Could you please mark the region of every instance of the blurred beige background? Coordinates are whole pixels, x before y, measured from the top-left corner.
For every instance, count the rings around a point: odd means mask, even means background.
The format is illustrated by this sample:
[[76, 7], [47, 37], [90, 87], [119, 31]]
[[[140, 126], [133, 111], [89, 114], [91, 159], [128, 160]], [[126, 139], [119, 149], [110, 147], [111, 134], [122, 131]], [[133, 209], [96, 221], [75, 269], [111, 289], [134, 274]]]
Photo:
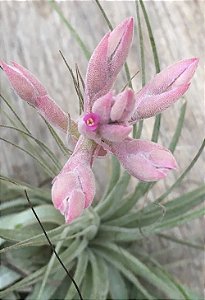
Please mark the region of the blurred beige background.
[[[0, 1], [1, 39], [0, 58], [8, 63], [13, 60], [23, 65], [36, 75], [48, 89], [49, 93], [61, 107], [75, 118], [78, 116], [78, 102], [69, 73], [59, 54], [60, 48], [72, 68], [77, 63], [81, 71], [85, 75], [87, 61], [76, 41], [47, 1]], [[153, 200], [165, 190], [180, 175], [182, 171], [189, 163], [199, 148], [205, 134], [204, 125], [204, 22], [205, 1], [146, 1], [145, 3], [150, 19], [157, 45], [161, 66], [163, 68], [181, 59], [192, 57], [200, 57], [200, 63], [189, 90], [185, 97], [188, 102], [185, 124], [180, 141], [175, 152], [175, 156], [179, 164], [179, 170], [171, 175], [164, 181], [157, 183], [152, 193], [147, 196], [148, 200]], [[156, 243], [150, 238], [146, 243], [152, 252], [160, 250], [163, 246], [165, 250], [164, 262], [170, 270], [176, 273], [182, 282], [202, 292], [203, 282], [202, 270], [203, 256], [201, 252], [184, 247], [177, 247], [173, 244], [160, 239]], [[58, 3], [65, 16], [80, 35], [91, 52], [108, 28], [99, 10], [94, 1], [66, 1]], [[40, 168], [27, 155], [1, 142], [1, 171], [4, 175], [8, 175], [37, 185], [43, 178]], [[16, 96], [11, 89], [5, 77], [1, 71], [1, 92], [15, 107], [17, 111], [36, 137], [42, 138], [56, 153], [64, 164], [65, 158], [61, 157], [54, 142], [44, 124], [34, 110]], [[128, 59], [128, 64], [132, 75], [139, 70], [139, 49], [135, 2], [131, 1], [102, 1], [101, 3], [114, 26], [126, 17], [133, 15], [135, 19], [135, 38]], [[167, 147], [174, 131], [182, 102], [182, 99], [163, 114], [160, 135], [160, 142]], [[197, 186], [204, 181], [204, 168], [205, 158], [203, 155], [177, 190], [173, 192], [173, 196]], [[202, 221], [195, 221], [172, 232], [176, 237], [203, 242], [203, 236]], [[145, 24], [142, 21], [145, 47], [146, 65], [146, 75], [147, 81], [154, 75], [155, 71], [150, 44]], [[99, 174], [99, 162], [95, 167], [96, 178], [101, 188], [104, 182], [102, 175], [110, 171], [109, 164], [100, 161], [101, 169]], [[0, 135], [23, 146], [19, 135], [9, 130], [1, 129]], [[142, 138], [149, 139], [152, 131], [153, 119], [145, 120]], [[116, 84], [116, 91], [123, 85], [125, 75], [122, 71]], [[140, 88], [140, 73], [133, 81], [135, 91]], [[1, 112], [1, 124], [9, 123]], [[175, 265], [170, 263], [175, 260]], [[1, 102], [1, 108], [5, 108]]]

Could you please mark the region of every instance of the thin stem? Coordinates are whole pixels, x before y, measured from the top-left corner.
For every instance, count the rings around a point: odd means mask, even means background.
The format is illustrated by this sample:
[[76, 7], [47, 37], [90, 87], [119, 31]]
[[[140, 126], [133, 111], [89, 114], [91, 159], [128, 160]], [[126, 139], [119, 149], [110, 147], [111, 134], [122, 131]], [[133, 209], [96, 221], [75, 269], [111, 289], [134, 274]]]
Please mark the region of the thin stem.
[[191, 242], [185, 241], [181, 239], [178, 239], [174, 237], [172, 237], [168, 235], [160, 233], [161, 234], [156, 234], [161, 238], [166, 239], [179, 244], [186, 245], [186, 246], [201, 250], [204, 250], [204, 246], [196, 244]]
[[0, 123], [0, 129], [1, 127], [4, 128], [11, 129], [19, 132], [34, 140], [45, 152], [50, 158], [53, 162], [58, 171], [62, 168], [61, 167], [56, 158], [55, 157], [54, 153], [42, 142], [39, 140], [35, 138], [30, 134], [19, 129], [15, 127], [5, 125], [1, 125]]
[[55, 0], [48, 0], [49, 3], [53, 8], [59, 16], [60, 18], [69, 30], [70, 32], [73, 36], [79, 45], [83, 52], [86, 58], [89, 59], [90, 57], [90, 53], [86, 46], [80, 37], [80, 36], [77, 32], [68, 21], [64, 15], [62, 11], [57, 4]]
[[[95, 0], [95, 1], [103, 16], [108, 26], [111, 31], [113, 30], [113, 27], [108, 17], [103, 8], [98, 0]], [[132, 88], [132, 84], [131, 77], [128, 65], [127, 64], [126, 62], [125, 65], [125, 71], [127, 79], [129, 83], [129, 87]]]
[[[148, 15], [146, 9], [142, 0], [139, 0], [139, 2], [141, 6], [144, 17], [145, 22], [147, 27], [149, 37], [152, 49], [153, 56], [155, 65], [156, 73], [158, 73], [160, 72], [160, 68], [159, 57], [157, 51], [157, 49], [154, 37], [150, 23]], [[160, 114], [155, 117], [155, 121], [153, 130], [152, 135], [152, 140], [153, 142], [157, 142], [158, 140], [160, 128], [161, 120], [161, 114]]]
[[160, 65], [159, 58], [157, 50], [156, 44], [152, 30], [149, 19], [146, 9], [142, 0], [139, 0], [143, 13], [147, 28], [151, 45], [152, 49], [153, 56], [156, 70], [157, 73], [161, 72], [160, 71]]
[[63, 54], [61, 50], [59, 50], [59, 52], [65, 64], [69, 71], [73, 81], [76, 92], [79, 99], [80, 107], [83, 111], [84, 102], [83, 104], [83, 96], [80, 89], [79, 84], [76, 78], [75, 77], [73, 72], [71, 68], [68, 64], [68, 63]]
[[97, 0], [95, 0], [95, 1], [101, 12], [110, 30], [113, 30], [113, 27], [110, 21], [101, 5], [99, 1]]
[[[140, 50], [140, 61], [141, 67], [140, 65], [141, 73], [142, 87], [144, 86], [146, 81], [145, 68], [145, 63], [144, 46], [142, 30], [141, 21], [140, 17], [139, 6], [138, 1], [135, 1], [136, 6], [136, 10], [138, 25], [139, 40]], [[141, 136], [143, 128], [143, 120], [140, 120], [138, 124], [134, 124], [133, 129], [133, 138], [134, 138], [138, 139]]]
[[30, 134], [31, 134], [29, 130], [19, 117], [10, 104], [0, 93], [0, 96], [2, 99], [6, 104], [15, 116], [24, 129]]
[[127, 82], [121, 90], [122, 93], [127, 87], [128, 85], [129, 87], [129, 84], [132, 80], [133, 79], [136, 77], [137, 74], [138, 76], [139, 72], [138, 70], [134, 75], [133, 74], [128, 82], [127, 80]]
[[175, 131], [169, 146], [169, 150], [172, 152], [174, 152], [180, 137], [184, 122], [186, 111], [187, 104], [186, 101], [182, 104], [180, 111], [180, 115], [179, 115]]
[[73, 152], [66, 148], [66, 147], [61, 139], [54, 129], [47, 121], [42, 115], [40, 115], [46, 124], [52, 136], [57, 144], [59, 148], [62, 152], [64, 156], [67, 156]]
[[138, 1], [135, 1], [136, 5], [136, 9], [138, 25], [139, 40], [140, 50], [140, 55], [141, 71], [142, 87], [145, 85], [146, 81], [145, 64], [144, 46], [144, 43], [142, 31], [141, 20], [140, 16], [139, 7]]
[[10, 141], [0, 137], [0, 141], [1, 140], [13, 146], [26, 153], [29, 155], [41, 165], [44, 171], [46, 170], [47, 174], [51, 176], [52, 177], [56, 175], [53, 171], [46, 166], [41, 160], [30, 152], [23, 148], [15, 144]]

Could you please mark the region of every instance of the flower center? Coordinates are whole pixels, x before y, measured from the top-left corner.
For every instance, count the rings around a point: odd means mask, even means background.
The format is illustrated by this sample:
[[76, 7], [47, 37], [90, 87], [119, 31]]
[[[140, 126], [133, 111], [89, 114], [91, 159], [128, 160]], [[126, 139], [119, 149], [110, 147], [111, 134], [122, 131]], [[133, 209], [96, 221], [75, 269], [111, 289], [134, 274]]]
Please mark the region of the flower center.
[[83, 122], [84, 121], [86, 125], [88, 130], [90, 131], [94, 131], [98, 128], [100, 120], [100, 119], [99, 115], [98, 115], [94, 113], [90, 113], [86, 114], [83, 118]]
[[95, 123], [93, 119], [91, 118], [89, 118], [86, 122], [87, 125], [89, 126], [93, 126]]

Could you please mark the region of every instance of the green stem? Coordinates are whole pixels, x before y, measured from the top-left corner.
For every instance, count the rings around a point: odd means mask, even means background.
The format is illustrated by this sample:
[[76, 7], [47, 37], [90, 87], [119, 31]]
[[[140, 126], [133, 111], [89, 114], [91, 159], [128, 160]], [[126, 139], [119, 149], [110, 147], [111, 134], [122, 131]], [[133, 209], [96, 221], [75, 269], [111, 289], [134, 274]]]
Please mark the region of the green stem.
[[[160, 71], [160, 67], [159, 58], [157, 50], [156, 44], [152, 30], [149, 19], [146, 9], [142, 0], [139, 0], [142, 10], [144, 17], [145, 22], [147, 27], [149, 37], [152, 49], [153, 56], [155, 65], [156, 73], [159, 73]], [[152, 135], [152, 140], [153, 142], [157, 142], [159, 137], [160, 126], [161, 122], [161, 114], [160, 114], [155, 117], [155, 121], [153, 130]]]
[[42, 142], [39, 140], [35, 138], [30, 134], [19, 129], [11, 126], [1, 125], [0, 126], [0, 127], [5, 128], [11, 129], [19, 132], [34, 140], [45, 152], [53, 162], [55, 164], [55, 168], [56, 167], [58, 172], [60, 171], [61, 167], [56, 158], [55, 157], [54, 153]]
[[55, 0], [48, 0], [49, 3], [53, 8], [59, 16], [60, 18], [69, 30], [70, 32], [73, 36], [79, 45], [84, 54], [87, 59], [89, 59], [91, 54], [90, 55], [90, 51], [89, 51], [84, 43], [77, 32], [68, 21], [64, 15], [62, 11], [57, 4]]
[[56, 175], [53, 171], [49, 168], [37, 157], [30, 152], [23, 148], [15, 144], [10, 141], [0, 137], [0, 141], [1, 140], [13, 146], [29, 155], [40, 164], [43, 169], [48, 175], [52, 177]]
[[110, 21], [101, 5], [99, 1], [97, 0], [95, 0], [95, 1], [103, 16], [110, 30], [113, 30], [113, 27]]
[[186, 111], [187, 104], [185, 101], [182, 105], [182, 106], [180, 110], [180, 115], [179, 115], [175, 131], [169, 146], [169, 150], [172, 152], [174, 152], [180, 137], [183, 127]]
[[0, 96], [2, 99], [6, 104], [12, 112], [22, 126], [29, 134], [31, 134], [29, 130], [23, 122], [19, 117], [8, 101], [0, 94]]
[[204, 251], [204, 246], [200, 245], [190, 242], [180, 239], [178, 239], [174, 237], [172, 237], [168, 235], [160, 233], [161, 234], [158, 234], [159, 237], [164, 239], [169, 240], [176, 243], [188, 246], [189, 247], [190, 247]]
[[105, 196], [102, 198], [106, 198], [115, 186], [117, 182], [119, 179], [120, 175], [120, 171], [121, 171], [119, 162], [115, 156], [112, 156], [111, 161], [112, 159], [112, 173], [111, 177], [109, 181], [108, 187], [105, 193]]
[[153, 56], [156, 70], [157, 73], [161, 72], [160, 71], [160, 67], [159, 58], [157, 50], [156, 44], [152, 30], [149, 19], [146, 9], [144, 5], [144, 1], [140, 0], [139, 1], [141, 6], [145, 21], [147, 28], [150, 41], [152, 49]]
[[[103, 8], [98, 0], [95, 0], [96, 3], [106, 22], [108, 26], [111, 31], [113, 30], [113, 27], [108, 17]], [[129, 83], [129, 87], [132, 88], [131, 76], [130, 73], [129, 68], [126, 62], [125, 65], [125, 71], [127, 79]]]
[[146, 81], [145, 63], [144, 47], [144, 43], [142, 31], [141, 20], [140, 16], [139, 7], [138, 1], [135, 1], [136, 5], [136, 9], [138, 25], [139, 44], [140, 48], [140, 66], [141, 72], [142, 88], [145, 85]]

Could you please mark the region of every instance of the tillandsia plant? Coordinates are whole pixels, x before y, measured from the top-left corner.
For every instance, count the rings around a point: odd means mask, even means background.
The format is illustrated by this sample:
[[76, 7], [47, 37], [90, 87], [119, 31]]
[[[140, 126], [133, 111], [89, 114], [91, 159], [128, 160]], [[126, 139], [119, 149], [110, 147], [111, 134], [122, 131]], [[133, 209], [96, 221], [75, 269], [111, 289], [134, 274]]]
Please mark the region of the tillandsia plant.
[[[5, 139], [0, 138], [32, 156], [49, 176], [53, 177], [51, 197], [50, 190], [44, 187], [35, 187], [15, 179], [0, 176], [4, 183], [1, 188], [4, 201], [1, 206], [2, 216], [0, 231], [4, 264], [0, 274], [7, 274], [3, 279], [1, 297], [5, 299], [79, 299], [75, 287], [60, 266], [54, 254], [50, 252], [45, 237], [30, 210], [25, 205], [22, 190], [26, 189], [37, 214], [46, 229], [47, 233], [59, 256], [79, 287], [83, 299], [200, 299], [197, 295], [179, 282], [155, 259], [142, 248], [142, 240], [146, 237], [158, 234], [163, 238], [170, 239], [161, 231], [178, 226], [204, 214], [204, 209], [196, 207], [203, 202], [205, 195], [205, 185], [168, 200], [167, 196], [182, 180], [198, 159], [204, 147], [204, 142], [195, 157], [174, 184], [152, 203], [143, 208], [137, 203], [153, 185], [155, 181], [165, 178], [170, 171], [177, 169], [177, 163], [172, 153], [179, 138], [185, 113], [185, 106], [182, 107], [175, 134], [169, 149], [154, 142], [130, 137], [134, 124], [141, 124], [142, 120], [158, 115], [186, 93], [198, 64], [198, 58], [184, 59], [168, 67], [159, 73], [139, 91], [135, 91], [130, 87], [118, 92], [112, 89], [117, 76], [124, 64], [132, 43], [134, 22], [133, 17], [129, 17], [104, 36], [89, 59], [83, 92], [79, 86], [78, 78], [71, 72], [78, 94], [83, 94], [83, 112], [76, 121], [72, 120], [69, 114], [63, 111], [49, 95], [46, 89], [32, 73], [14, 61], [10, 66], [1, 60], [1, 66], [15, 92], [37, 110], [46, 122], [49, 129], [63, 153], [67, 155], [68, 160], [62, 168], [55, 155], [47, 145], [33, 136], [7, 100], [1, 96], [15, 117], [14, 126], [1, 125], [1, 127], [17, 131], [28, 144], [28, 150]], [[95, 195], [95, 180], [92, 168], [95, 159], [111, 154], [113, 170], [104, 196], [93, 203]], [[131, 175], [140, 180], [132, 193], [126, 192]], [[152, 41], [154, 40], [144, 4], [140, 1], [142, 10]], [[178, 243], [193, 247], [199, 250], [204, 249], [200, 244], [174, 239]], [[56, 127], [64, 133], [66, 146], [62, 142], [52, 126]], [[56, 4], [52, 2], [54, 8], [65, 22], [64, 17]], [[75, 32], [71, 25], [66, 21], [68, 28]], [[106, 16], [100, 4], [96, 2], [101, 11]], [[73, 152], [69, 158], [68, 146]]]
[[[94, 199], [95, 191], [94, 175], [91, 169], [94, 158], [100, 155], [105, 155], [107, 151], [115, 155], [130, 174], [143, 181], [154, 181], [164, 178], [170, 170], [177, 169], [177, 163], [169, 150], [155, 143], [128, 137], [132, 130], [132, 125], [142, 119], [151, 117], [163, 111], [182, 96], [187, 90], [198, 63], [198, 59], [194, 58], [183, 60], [172, 65], [158, 74], [136, 94], [132, 89], [127, 89], [118, 94], [111, 90], [114, 82], [126, 59], [133, 38], [133, 18], [131, 17], [120, 24], [111, 32], [107, 33], [100, 42], [90, 59], [88, 66], [85, 82], [84, 111], [77, 124], [66, 115], [51, 98], [42, 84], [27, 70], [15, 62], [11, 67], [2, 61], [1, 65], [12, 86], [19, 96], [35, 107], [49, 122], [71, 135], [72, 143], [76, 143], [73, 154], [66, 163], [60, 173], [53, 179], [52, 198], [54, 205], [65, 217], [66, 222], [70, 222], [82, 214], [83, 210], [91, 205]], [[71, 123], [72, 128], [68, 128]]]

